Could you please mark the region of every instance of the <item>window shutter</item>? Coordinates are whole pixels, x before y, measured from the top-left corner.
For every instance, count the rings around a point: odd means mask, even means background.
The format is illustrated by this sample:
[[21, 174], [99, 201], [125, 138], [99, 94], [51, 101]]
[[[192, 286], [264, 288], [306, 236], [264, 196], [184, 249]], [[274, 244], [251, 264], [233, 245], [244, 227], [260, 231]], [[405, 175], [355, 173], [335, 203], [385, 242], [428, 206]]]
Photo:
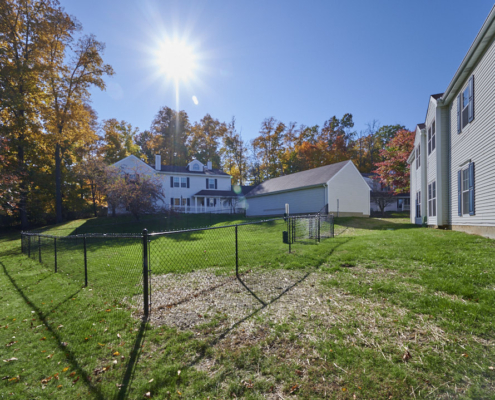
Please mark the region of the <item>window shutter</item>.
[[209, 189], [209, 180], [210, 179], [206, 178], [206, 189]]
[[462, 172], [460, 169], [458, 172], [458, 216], [462, 216], [462, 175], [461, 177]]
[[174, 198], [171, 198], [171, 206], [175, 205], [174, 204]]
[[210, 198], [207, 198], [207, 205], [209, 208], [210, 204]]
[[457, 98], [457, 132], [458, 134], [461, 133], [461, 94], [459, 94]]
[[469, 96], [468, 115], [468, 120], [469, 122], [473, 121], [474, 117], [474, 76], [473, 74], [470, 78], [469, 83]]
[[217, 179], [215, 179], [215, 189], [217, 189]]
[[187, 198], [187, 206], [190, 206], [190, 198]]
[[173, 187], [173, 178], [171, 175], [170, 180], [170, 187]]
[[475, 211], [474, 202], [475, 199], [474, 194], [475, 196], [474, 187], [474, 163], [470, 163], [469, 166], [469, 215], [475, 215]]
[[187, 188], [190, 188], [190, 179], [191, 178], [187, 177]]

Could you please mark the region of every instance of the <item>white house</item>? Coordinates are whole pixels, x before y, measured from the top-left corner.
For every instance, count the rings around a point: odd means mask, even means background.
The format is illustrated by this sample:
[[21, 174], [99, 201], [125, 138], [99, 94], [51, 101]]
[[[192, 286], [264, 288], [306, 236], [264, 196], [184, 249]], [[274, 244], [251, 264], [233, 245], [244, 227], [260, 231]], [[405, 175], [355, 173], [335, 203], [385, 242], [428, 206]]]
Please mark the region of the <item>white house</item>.
[[[370, 201], [370, 206], [371, 212], [377, 212], [381, 211], [379, 206], [373, 199], [373, 193], [382, 193], [389, 192], [390, 188], [387, 187], [380, 183], [379, 179], [376, 179], [378, 175], [374, 173], [361, 173], [363, 177], [368, 184], [372, 192], [372, 195]], [[394, 201], [386, 206], [384, 210], [386, 212], [395, 212], [410, 211], [410, 193], [401, 193], [394, 196]]]
[[[167, 209], [190, 213], [221, 212], [230, 213], [242, 204], [243, 196], [246, 192], [246, 188], [241, 188], [233, 191], [230, 175], [218, 169], [212, 169], [210, 161], [206, 166], [194, 158], [186, 167], [177, 166], [161, 165], [161, 155], [155, 155], [155, 166], [150, 166], [135, 156], [131, 155], [115, 163], [114, 166], [128, 175], [140, 174], [157, 177], [162, 183], [162, 187], [165, 194], [165, 201], [157, 206]], [[124, 213], [124, 210], [117, 210]]]
[[338, 163], [296, 173], [271, 179], [257, 186], [246, 195], [247, 206], [246, 211], [247, 216], [257, 216], [280, 215], [284, 214], [286, 202], [290, 208], [290, 214], [316, 213], [325, 208], [330, 213], [338, 214], [342, 216], [355, 216], [368, 217], [370, 213], [370, 188], [351, 160]]
[[416, 223], [426, 222], [431, 227], [442, 227], [495, 237], [495, 167], [495, 5], [483, 25], [444, 93], [430, 96], [425, 122], [416, 126], [415, 147], [408, 160], [411, 170], [411, 193], [414, 203], [411, 209], [411, 222]]

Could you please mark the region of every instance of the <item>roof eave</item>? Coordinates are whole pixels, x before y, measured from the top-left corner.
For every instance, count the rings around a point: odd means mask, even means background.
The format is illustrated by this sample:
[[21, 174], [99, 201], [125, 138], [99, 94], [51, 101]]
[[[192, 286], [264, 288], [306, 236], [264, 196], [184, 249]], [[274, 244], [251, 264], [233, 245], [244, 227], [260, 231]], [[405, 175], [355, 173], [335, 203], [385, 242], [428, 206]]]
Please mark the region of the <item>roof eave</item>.
[[322, 187], [327, 186], [328, 182], [324, 182], [324, 183], [306, 186], [301, 186], [296, 188], [280, 190], [271, 192], [258, 194], [250, 195], [249, 193], [245, 196], [247, 199], [252, 198], [265, 196], [282, 193], [289, 192], [296, 190], [304, 190], [324, 186]]
[[495, 32], [495, 24], [493, 23], [495, 20], [495, 5], [494, 5], [472, 44], [471, 45], [467, 53], [453, 77], [443, 96], [439, 100], [440, 105], [447, 104], [451, 102], [459, 87], [464, 81], [466, 77], [472, 71], [472, 67], [476, 64], [480, 55], [483, 54], [486, 47], [489, 43], [492, 36]]

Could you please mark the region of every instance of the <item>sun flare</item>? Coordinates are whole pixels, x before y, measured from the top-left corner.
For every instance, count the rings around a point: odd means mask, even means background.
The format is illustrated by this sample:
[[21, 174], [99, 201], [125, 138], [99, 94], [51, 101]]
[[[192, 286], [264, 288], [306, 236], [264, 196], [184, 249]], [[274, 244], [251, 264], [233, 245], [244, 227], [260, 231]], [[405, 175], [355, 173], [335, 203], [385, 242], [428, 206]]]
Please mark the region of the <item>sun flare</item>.
[[163, 74], [168, 78], [177, 81], [179, 80], [186, 81], [193, 77], [196, 66], [196, 58], [192, 47], [188, 46], [186, 43], [174, 40], [167, 40], [161, 44], [159, 49], [157, 52], [157, 60], [162, 74]]

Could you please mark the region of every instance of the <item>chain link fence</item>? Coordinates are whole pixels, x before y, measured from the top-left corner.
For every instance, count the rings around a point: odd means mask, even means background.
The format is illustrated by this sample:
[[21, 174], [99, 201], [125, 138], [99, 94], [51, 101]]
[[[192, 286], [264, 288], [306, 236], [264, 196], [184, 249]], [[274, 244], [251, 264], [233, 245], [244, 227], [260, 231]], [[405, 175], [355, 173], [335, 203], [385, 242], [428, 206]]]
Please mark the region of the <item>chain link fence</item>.
[[316, 214], [273, 219], [230, 225], [149, 233], [146, 229], [140, 234], [124, 233], [114, 234], [92, 233], [64, 236], [57, 236], [36, 232], [22, 232], [21, 237], [22, 252], [29, 257], [45, 265], [54, 272], [66, 276], [71, 284], [91, 290], [93, 294], [105, 299], [105, 303], [138, 317], [151, 318], [158, 324], [171, 324], [183, 328], [189, 328], [222, 319], [227, 323], [230, 318], [242, 318], [261, 305], [265, 305], [277, 298], [301, 279], [314, 266], [305, 264], [304, 253], [312, 248], [304, 246], [334, 236], [334, 216]]

